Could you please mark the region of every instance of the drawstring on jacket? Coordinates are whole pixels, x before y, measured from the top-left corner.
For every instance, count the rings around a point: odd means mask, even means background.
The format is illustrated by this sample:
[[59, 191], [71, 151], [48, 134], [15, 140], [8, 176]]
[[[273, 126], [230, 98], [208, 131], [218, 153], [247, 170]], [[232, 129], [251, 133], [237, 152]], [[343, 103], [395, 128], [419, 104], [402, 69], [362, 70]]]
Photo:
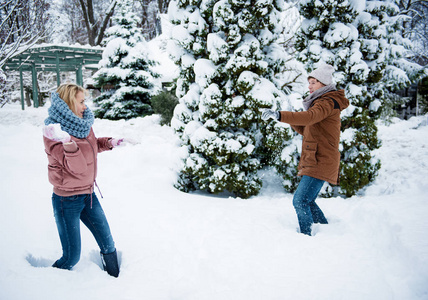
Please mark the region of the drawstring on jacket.
[[[96, 171], [96, 163], [94, 163], [95, 172], [94, 173], [94, 184], [97, 188], [100, 194], [101, 198], [103, 198], [101, 191], [98, 185], [97, 184], [95, 177]], [[88, 139], [86, 137], [85, 139], [89, 144], [90, 145], [93, 152], [94, 160], [95, 162], [96, 160], [96, 154], [94, 149], [92, 145]], [[90, 207], [92, 210], [92, 193], [91, 194], [91, 203]], [[93, 193], [94, 191], [94, 189], [92, 185], [91, 189], [92, 187], [92, 191]]]
[[100, 194], [101, 198], [103, 198], [103, 196], [99, 187], [97, 184], [96, 180], [95, 182], [95, 185], [97, 188]]
[[[102, 192], [101, 191], [96, 181], [95, 179], [94, 184], [97, 188], [100, 194], [101, 198], [103, 198]], [[93, 185], [91, 188], [92, 188], [91, 196], [90, 209], [92, 209], [92, 194], [94, 191]]]

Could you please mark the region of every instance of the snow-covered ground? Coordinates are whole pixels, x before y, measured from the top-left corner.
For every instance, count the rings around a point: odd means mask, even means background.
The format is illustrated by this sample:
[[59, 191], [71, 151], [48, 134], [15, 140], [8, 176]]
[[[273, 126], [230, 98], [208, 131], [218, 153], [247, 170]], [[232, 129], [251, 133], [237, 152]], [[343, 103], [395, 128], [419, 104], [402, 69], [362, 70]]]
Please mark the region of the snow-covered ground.
[[141, 143], [99, 154], [98, 184], [104, 197], [101, 201], [112, 229], [121, 262], [120, 278], [111, 277], [101, 270], [97, 245], [88, 230], [82, 225], [82, 258], [71, 272], [49, 267], [61, 255], [61, 248], [51, 206], [52, 188], [47, 179], [47, 161], [42, 142], [42, 122], [47, 116], [47, 107], [21, 109], [19, 104], [10, 104], [0, 109], [0, 185], [1, 195], [0, 224], [0, 300], [104, 299], [129, 300], [143, 299], [224, 300], [268, 300], [272, 299], [349, 300], [397, 300], [428, 299], [428, 127], [424, 116], [406, 121], [395, 120], [390, 126], [379, 125], [379, 133], [383, 146], [375, 153], [382, 159], [382, 168], [376, 181], [361, 195], [349, 199], [335, 198], [317, 200], [331, 224], [315, 227], [316, 236], [310, 237], [297, 233], [297, 220], [292, 204], [292, 195], [283, 192], [279, 179], [269, 172], [265, 173], [265, 184], [260, 194], [247, 200], [222, 195], [218, 196], [201, 193], [186, 194], [175, 189], [173, 185], [181, 154], [178, 140], [169, 127], [159, 125], [157, 116], [124, 121], [95, 120], [94, 130], [97, 136], [129, 137]]

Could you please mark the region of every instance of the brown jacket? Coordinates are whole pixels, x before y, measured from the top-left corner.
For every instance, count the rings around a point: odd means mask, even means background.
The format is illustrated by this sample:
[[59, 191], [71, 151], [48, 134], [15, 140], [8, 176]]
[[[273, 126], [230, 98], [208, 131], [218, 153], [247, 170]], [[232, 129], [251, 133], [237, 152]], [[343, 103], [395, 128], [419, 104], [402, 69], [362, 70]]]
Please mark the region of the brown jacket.
[[50, 183], [54, 186], [54, 193], [60, 196], [69, 196], [81, 194], [91, 194], [93, 191], [93, 187], [97, 174], [97, 154], [104, 151], [112, 149], [111, 138], [104, 137], [100, 138], [96, 138], [92, 129], [87, 137], [82, 139], [71, 136], [73, 143], [64, 145], [60, 142], [54, 141], [44, 137], [45, 151], [48, 158], [48, 175]]
[[318, 98], [314, 100], [311, 106], [307, 111], [298, 112], [280, 111], [280, 121], [290, 124], [294, 130], [303, 136], [302, 149], [301, 156], [298, 168], [300, 176], [307, 175], [334, 184], [338, 184], [340, 157], [339, 148], [341, 123], [340, 116], [340, 112], [349, 106], [349, 101], [344, 94], [344, 90], [326, 92]]

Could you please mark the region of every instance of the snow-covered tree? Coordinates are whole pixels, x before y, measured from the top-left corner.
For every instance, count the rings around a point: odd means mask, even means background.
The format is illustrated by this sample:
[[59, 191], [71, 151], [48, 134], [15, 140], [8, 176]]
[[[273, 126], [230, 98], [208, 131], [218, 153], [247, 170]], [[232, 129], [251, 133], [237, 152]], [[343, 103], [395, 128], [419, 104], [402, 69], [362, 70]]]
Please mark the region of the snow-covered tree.
[[[300, 32], [297, 38], [296, 48], [300, 52], [298, 58], [305, 63], [308, 71], [312, 71], [321, 63], [327, 63], [333, 65], [337, 71], [334, 75], [339, 88], [345, 88], [345, 93], [351, 104], [342, 117], [341, 156], [340, 186], [336, 190], [329, 185], [325, 194], [330, 195], [338, 193], [348, 196], [352, 196], [359, 190], [375, 179], [381, 163], [373, 157], [372, 151], [380, 146], [377, 136], [377, 128], [372, 113], [377, 110], [373, 104], [375, 100], [369, 92], [367, 83], [382, 66], [375, 64], [376, 56], [383, 51], [377, 47], [360, 40], [357, 28], [359, 13], [365, 9], [364, 1], [332, 0], [305, 0], [300, 3], [300, 12], [304, 18]], [[362, 52], [367, 46], [372, 53], [364, 57]], [[373, 23], [366, 26], [369, 30]]]
[[425, 77], [419, 82], [418, 91], [421, 97], [419, 101], [419, 105], [422, 114], [427, 114], [428, 112], [428, 77]]
[[[370, 96], [374, 100], [371, 105], [372, 110], [380, 105], [374, 118], [382, 111], [384, 116], [388, 116], [388, 109], [400, 104], [404, 101], [393, 92], [409, 87], [412, 84], [418, 82], [425, 74], [425, 69], [416, 62], [419, 51], [414, 51], [414, 43], [407, 37], [405, 24], [411, 19], [399, 10], [404, 1], [386, 0], [382, 1], [366, 1], [366, 5], [365, 9], [358, 17], [358, 22], [359, 40], [362, 41], [362, 47], [363, 59], [367, 62], [370, 67], [370, 71], [368, 79], [366, 83]], [[397, 99], [402, 102], [397, 104]]]
[[420, 63], [422, 65], [427, 66], [428, 62], [428, 35], [426, 34], [428, 31], [428, 1], [412, 0], [398, 0], [395, 2], [399, 7], [401, 15], [406, 15], [407, 17], [404, 21], [402, 28], [404, 34], [403, 36], [408, 38], [412, 41], [413, 49], [412, 49], [414, 57], [413, 61]]
[[162, 33], [160, 14], [166, 14], [169, 0], [163, 1], [165, 0], [137, 0], [140, 4], [141, 10], [141, 19], [142, 23], [141, 25], [143, 34], [147, 40], [151, 40]]
[[50, 30], [46, 24], [49, 18], [48, 10], [49, 4], [46, 0], [9, 0], [0, 2], [0, 69], [10, 57], [20, 54], [35, 44], [43, 40], [49, 32]]
[[367, 1], [367, 10], [373, 15], [378, 17], [383, 27], [386, 53], [385, 57], [386, 63], [385, 73], [383, 79], [387, 91], [396, 91], [407, 87], [421, 79], [422, 76], [425, 75], [425, 69], [418, 64], [412, 61], [415, 55], [413, 48], [413, 44], [411, 40], [405, 37], [405, 24], [410, 17], [404, 16], [400, 11], [399, 4], [402, 2], [398, 0], [386, 0], [382, 1]]
[[128, 119], [154, 113], [150, 103], [150, 98], [160, 90], [160, 84], [157, 79], [160, 76], [155, 72], [153, 68], [157, 63], [153, 58], [154, 57], [140, 31], [137, 27], [138, 18], [132, 10], [132, 0], [120, 0], [117, 5], [117, 14], [113, 19], [116, 24], [108, 29], [105, 41], [106, 45], [100, 65], [100, 70], [95, 73], [93, 77], [96, 87], [106, 89], [94, 102], [98, 107], [95, 111], [95, 117], [115, 120], [120, 119]]
[[7, 102], [6, 89], [6, 76], [1, 68], [0, 69], [0, 108]]
[[261, 109], [274, 107], [279, 110], [281, 105], [288, 106], [283, 102], [285, 96], [281, 88], [292, 82], [297, 75], [291, 70], [287, 70], [286, 66], [290, 56], [278, 42], [283, 30], [280, 20], [284, 4], [281, 0], [276, 1], [210, 0], [178, 0], [170, 2], [168, 13], [174, 26], [168, 48], [173, 59], [180, 66], [181, 72], [177, 82], [177, 95], [179, 102], [175, 109], [172, 125], [187, 151], [176, 187], [184, 191], [199, 189], [214, 193], [227, 191], [244, 198], [257, 194], [263, 184], [258, 172], [261, 167], [277, 162], [281, 151], [290, 140], [290, 129], [276, 122], [267, 123], [260, 120]]

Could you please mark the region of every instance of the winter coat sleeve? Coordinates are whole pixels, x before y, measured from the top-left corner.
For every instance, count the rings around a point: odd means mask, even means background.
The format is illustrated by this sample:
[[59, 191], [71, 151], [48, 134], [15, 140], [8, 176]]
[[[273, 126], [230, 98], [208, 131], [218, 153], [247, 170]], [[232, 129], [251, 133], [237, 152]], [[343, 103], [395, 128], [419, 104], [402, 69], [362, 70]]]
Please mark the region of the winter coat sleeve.
[[301, 126], [291, 125], [292, 129], [296, 131], [298, 133], [302, 135], [303, 135], [304, 130], [304, 126]]
[[112, 150], [113, 147], [111, 143], [112, 138], [110, 137], [100, 137], [102, 138], [97, 138], [98, 149], [98, 153], [105, 151]]
[[68, 171], [73, 174], [84, 174], [87, 170], [87, 163], [85, 158], [83, 154], [74, 141], [70, 144], [64, 146], [62, 142], [53, 141], [45, 137], [44, 138], [45, 150], [47, 154], [57, 162], [64, 168]]
[[330, 115], [334, 108], [334, 103], [328, 99], [320, 99], [320, 101], [317, 101], [309, 110], [300, 112], [280, 111], [280, 121], [287, 123], [295, 127], [296, 132], [303, 133], [303, 127], [309, 125], [315, 124], [325, 119]]

